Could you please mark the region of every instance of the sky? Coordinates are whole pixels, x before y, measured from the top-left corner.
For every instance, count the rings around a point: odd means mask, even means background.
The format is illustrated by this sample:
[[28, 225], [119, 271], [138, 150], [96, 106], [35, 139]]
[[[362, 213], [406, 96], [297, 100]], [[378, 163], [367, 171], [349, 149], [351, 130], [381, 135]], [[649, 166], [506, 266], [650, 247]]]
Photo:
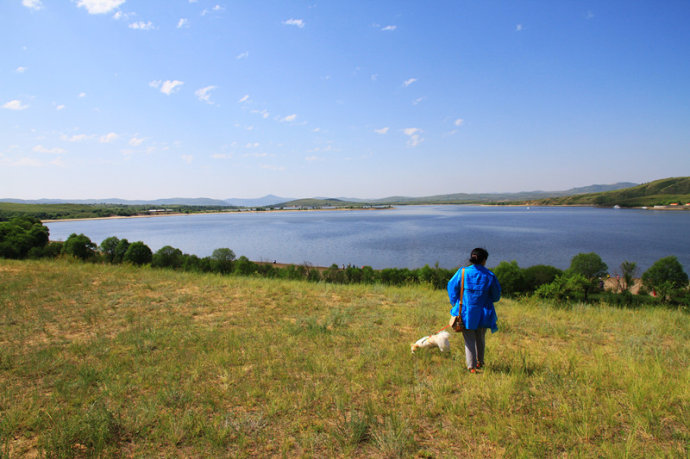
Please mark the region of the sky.
[[690, 173], [690, 1], [629, 1], [347, 0], [1, 0], [0, 15], [0, 198], [35, 199], [153, 199], [174, 197], [253, 198], [271, 194], [290, 198], [421, 196], [456, 193], [552, 191], [587, 185], [626, 182], [641, 183]]

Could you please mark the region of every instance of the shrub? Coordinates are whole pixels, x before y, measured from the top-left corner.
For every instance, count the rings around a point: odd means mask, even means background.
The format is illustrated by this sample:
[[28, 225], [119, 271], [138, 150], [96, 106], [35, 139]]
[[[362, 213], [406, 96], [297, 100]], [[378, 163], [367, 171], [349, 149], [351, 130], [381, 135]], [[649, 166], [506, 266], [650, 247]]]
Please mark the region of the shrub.
[[6, 222], [0, 222], [0, 257], [21, 259], [26, 257], [32, 248], [43, 248], [48, 244], [49, 238], [49, 229], [43, 225], [39, 219], [31, 217], [16, 217]]
[[62, 247], [62, 253], [73, 256], [82, 260], [86, 260], [95, 256], [96, 245], [85, 235], [72, 233], [64, 243]]
[[552, 266], [546, 265], [535, 265], [530, 267], [523, 269], [524, 291], [529, 292], [533, 292], [542, 285], [551, 283], [555, 280], [557, 276], [562, 275], [563, 271]]
[[123, 261], [133, 263], [131, 264], [140, 265], [151, 263], [153, 255], [151, 249], [145, 244], [141, 241], [137, 241], [129, 245], [129, 246], [123, 257]]
[[503, 261], [492, 270], [497, 277], [501, 286], [502, 293], [509, 296], [515, 294], [520, 293], [525, 291], [525, 286], [523, 270], [520, 269], [516, 261], [509, 262]]
[[643, 285], [648, 289], [656, 291], [663, 300], [668, 297], [676, 290], [684, 289], [688, 284], [688, 276], [684, 271], [682, 266], [675, 256], [669, 256], [660, 259], [651, 266], [642, 276]]
[[182, 267], [183, 261], [183, 254], [181, 250], [168, 245], [158, 250], [153, 256], [151, 263], [153, 267], [168, 268], [176, 269]]
[[213, 271], [225, 274], [232, 272], [232, 264], [235, 259], [235, 253], [231, 249], [227, 248], [219, 248], [214, 250], [211, 256], [211, 259]]

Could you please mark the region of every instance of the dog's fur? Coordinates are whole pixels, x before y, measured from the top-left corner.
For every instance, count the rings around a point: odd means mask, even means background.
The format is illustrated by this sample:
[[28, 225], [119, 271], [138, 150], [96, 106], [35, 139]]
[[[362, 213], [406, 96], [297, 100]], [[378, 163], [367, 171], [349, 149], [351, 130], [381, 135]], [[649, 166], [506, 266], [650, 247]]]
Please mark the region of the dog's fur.
[[440, 333], [433, 335], [422, 337], [418, 341], [411, 345], [411, 352], [414, 353], [417, 349], [421, 348], [425, 348], [438, 346], [441, 352], [450, 351], [449, 333], [445, 331], [441, 331]]

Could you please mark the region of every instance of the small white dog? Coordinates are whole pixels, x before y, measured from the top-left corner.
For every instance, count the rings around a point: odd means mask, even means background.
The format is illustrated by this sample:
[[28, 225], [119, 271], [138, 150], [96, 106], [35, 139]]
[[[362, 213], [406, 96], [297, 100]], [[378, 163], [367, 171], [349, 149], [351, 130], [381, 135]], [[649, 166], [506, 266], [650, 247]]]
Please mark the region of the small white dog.
[[420, 339], [415, 343], [411, 345], [411, 352], [414, 353], [416, 349], [438, 346], [441, 352], [445, 352], [450, 350], [449, 333], [445, 331], [441, 331], [440, 333], [434, 335], [426, 336]]

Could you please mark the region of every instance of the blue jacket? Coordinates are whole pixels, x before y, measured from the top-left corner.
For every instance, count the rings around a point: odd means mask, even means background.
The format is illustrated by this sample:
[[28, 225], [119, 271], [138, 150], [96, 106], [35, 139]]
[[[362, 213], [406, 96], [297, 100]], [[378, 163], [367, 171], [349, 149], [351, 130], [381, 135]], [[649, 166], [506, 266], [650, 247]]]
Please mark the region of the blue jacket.
[[[494, 273], [481, 265], [472, 265], [464, 268], [464, 277], [465, 277], [461, 317], [466, 329], [473, 330], [480, 328], [490, 328], [493, 332], [497, 331], [497, 317], [493, 303], [499, 300], [501, 295], [501, 288], [499, 282]], [[462, 268], [455, 273], [448, 283], [447, 288], [450, 302], [452, 306], [450, 313], [454, 316], [458, 315], [460, 296]]]

